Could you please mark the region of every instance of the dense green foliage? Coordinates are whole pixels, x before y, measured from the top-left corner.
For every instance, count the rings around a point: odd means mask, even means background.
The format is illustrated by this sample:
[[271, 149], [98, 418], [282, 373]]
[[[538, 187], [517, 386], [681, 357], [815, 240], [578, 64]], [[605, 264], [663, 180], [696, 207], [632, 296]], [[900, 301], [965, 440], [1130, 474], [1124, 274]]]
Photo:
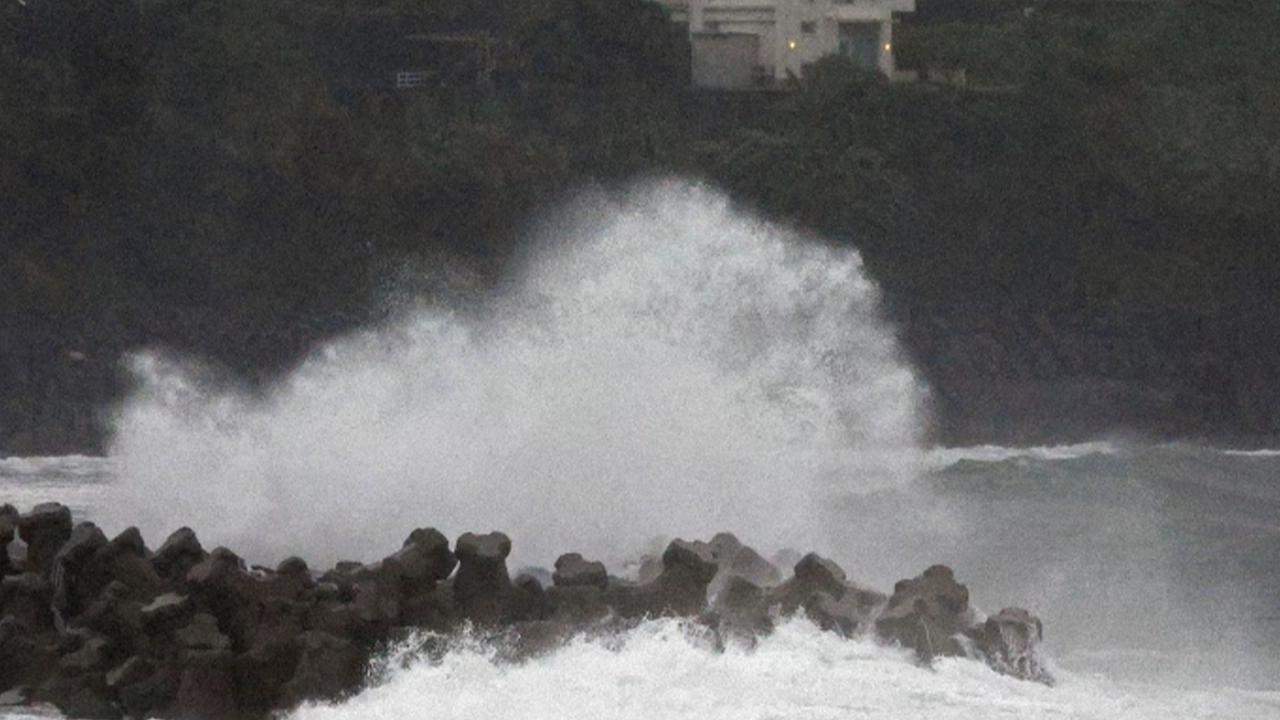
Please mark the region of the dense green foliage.
[[[315, 339], [371, 317], [399, 269], [461, 256], [484, 273], [497, 273], [534, 211], [587, 183], [609, 183], [648, 173], [678, 172], [712, 180], [761, 212], [861, 248], [896, 312], [963, 307], [978, 312], [1126, 325], [1160, 316], [1180, 327], [1214, 326], [1235, 345], [1203, 338], [1194, 352], [1264, 354], [1276, 331], [1280, 212], [1280, 9], [1270, 0], [1210, 0], [1115, 10], [1008, 12], [1007, 2], [971, 17], [924, 12], [930, 22], [898, 25], [899, 63], [914, 68], [967, 68], [970, 88], [886, 84], [836, 60], [823, 61], [787, 94], [698, 94], [685, 88], [687, 46], [656, 5], [640, 0], [25, 0], [0, 0], [0, 432], [0, 448], [81, 446], [94, 435], [89, 407], [116, 392], [114, 362], [124, 348], [159, 342], [215, 357], [250, 375], [267, 374], [290, 362]], [[488, 81], [457, 80], [406, 93], [351, 81], [362, 62], [385, 78], [398, 68], [373, 61], [400, 35], [477, 31], [492, 35], [494, 66]], [[1212, 394], [1216, 361], [1200, 359], [1168, 372]], [[1280, 406], [1263, 405], [1237, 421], [1242, 432], [1276, 432]], [[89, 365], [67, 366], [71, 351], [89, 355]]]

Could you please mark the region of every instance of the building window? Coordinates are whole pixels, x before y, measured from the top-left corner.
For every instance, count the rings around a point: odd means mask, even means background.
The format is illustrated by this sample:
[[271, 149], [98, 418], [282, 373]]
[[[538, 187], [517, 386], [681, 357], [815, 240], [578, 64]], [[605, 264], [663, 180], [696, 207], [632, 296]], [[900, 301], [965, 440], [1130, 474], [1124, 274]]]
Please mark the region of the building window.
[[718, 33], [720, 30], [720, 25], [719, 21], [704, 21], [703, 28], [705, 32], [714, 33]]
[[395, 85], [397, 89], [409, 89], [427, 86], [428, 74], [423, 71], [413, 71], [403, 70], [397, 72], [395, 76]]
[[881, 23], [869, 22], [850, 22], [838, 24], [838, 45], [841, 53], [851, 58], [861, 66], [871, 69], [878, 67], [881, 56]]
[[801, 32], [805, 34], [812, 34], [816, 33], [816, 22], [812, 21], [805, 21], [800, 24]]

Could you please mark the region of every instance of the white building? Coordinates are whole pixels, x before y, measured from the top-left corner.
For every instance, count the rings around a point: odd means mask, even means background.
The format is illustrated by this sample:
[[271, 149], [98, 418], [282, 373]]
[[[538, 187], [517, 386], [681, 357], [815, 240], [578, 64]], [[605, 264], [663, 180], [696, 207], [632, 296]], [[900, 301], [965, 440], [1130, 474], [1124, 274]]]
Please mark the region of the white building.
[[861, 65], [892, 77], [894, 69], [892, 30], [893, 12], [914, 12], [916, 0], [659, 0], [669, 11], [674, 21], [688, 23], [692, 50], [692, 77], [694, 86], [720, 88], [762, 87], [792, 75], [801, 76], [803, 66], [829, 54], [845, 54]]

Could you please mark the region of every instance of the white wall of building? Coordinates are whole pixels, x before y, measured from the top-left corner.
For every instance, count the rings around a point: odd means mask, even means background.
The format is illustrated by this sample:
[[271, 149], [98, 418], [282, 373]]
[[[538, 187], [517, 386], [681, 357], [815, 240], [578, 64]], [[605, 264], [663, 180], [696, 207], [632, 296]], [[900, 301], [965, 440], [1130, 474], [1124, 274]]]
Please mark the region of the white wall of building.
[[879, 32], [874, 57], [864, 57], [868, 50], [852, 53], [862, 60], [873, 59], [875, 67], [888, 76], [893, 75], [892, 18], [894, 12], [912, 12], [916, 0], [662, 0], [677, 21], [687, 21], [692, 36], [708, 34], [739, 34], [752, 35], [758, 38], [756, 61], [758, 74], [778, 80], [801, 75], [804, 66], [822, 57], [842, 51], [841, 24], [870, 23], [875, 26], [865, 29], [867, 33]]

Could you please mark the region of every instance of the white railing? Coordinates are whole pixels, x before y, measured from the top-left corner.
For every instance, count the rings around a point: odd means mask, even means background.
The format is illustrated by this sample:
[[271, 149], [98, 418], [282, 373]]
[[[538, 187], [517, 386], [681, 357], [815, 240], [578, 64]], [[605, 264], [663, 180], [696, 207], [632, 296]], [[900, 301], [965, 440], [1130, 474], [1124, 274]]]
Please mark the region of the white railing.
[[832, 0], [831, 14], [835, 17], [853, 17], [886, 16], [891, 13], [915, 12], [915, 0]]

